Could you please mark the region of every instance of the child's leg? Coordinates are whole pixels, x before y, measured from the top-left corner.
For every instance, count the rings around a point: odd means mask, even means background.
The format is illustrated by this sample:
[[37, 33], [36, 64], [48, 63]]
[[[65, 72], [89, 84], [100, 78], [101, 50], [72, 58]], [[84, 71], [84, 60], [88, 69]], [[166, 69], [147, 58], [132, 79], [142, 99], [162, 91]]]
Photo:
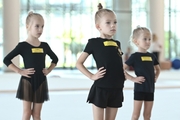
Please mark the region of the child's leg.
[[22, 120], [30, 120], [31, 114], [32, 113], [31, 108], [31, 102], [25, 101], [23, 101], [23, 113]]
[[152, 108], [153, 106], [153, 101], [145, 101], [144, 104], [144, 110], [143, 117], [144, 115], [144, 120], [150, 120]]
[[40, 118], [41, 115], [42, 103], [34, 103], [33, 106], [32, 112], [33, 120], [41, 120], [41, 116]]
[[119, 108], [113, 108], [107, 107], [106, 109], [105, 116], [105, 120], [115, 120], [118, 109]]
[[94, 120], [104, 120], [104, 108], [102, 108], [98, 107], [93, 104], [93, 114]]
[[138, 120], [140, 115], [142, 105], [143, 101], [134, 100], [134, 107], [132, 116], [132, 120]]

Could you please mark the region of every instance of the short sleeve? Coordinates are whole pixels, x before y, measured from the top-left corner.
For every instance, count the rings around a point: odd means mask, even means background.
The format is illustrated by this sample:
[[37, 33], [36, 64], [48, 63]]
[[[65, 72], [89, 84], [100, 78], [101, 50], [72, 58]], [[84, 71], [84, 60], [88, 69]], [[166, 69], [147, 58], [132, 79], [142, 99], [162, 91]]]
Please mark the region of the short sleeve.
[[116, 41], [119, 48], [121, 49], [121, 45], [119, 41]]
[[121, 52], [123, 56], [123, 53], [121, 49], [121, 43], [118, 41], [116, 41], [118, 46], [121, 51]]
[[153, 54], [152, 53], [154, 60], [154, 65], [158, 65], [159, 63], [155, 55]]
[[132, 55], [127, 59], [129, 60], [125, 61], [125, 65], [126, 64], [129, 66], [133, 66], [134, 64], [134, 56]]
[[84, 52], [89, 53], [87, 54], [92, 54], [93, 50], [93, 47], [92, 40], [88, 40], [88, 42], [85, 47]]

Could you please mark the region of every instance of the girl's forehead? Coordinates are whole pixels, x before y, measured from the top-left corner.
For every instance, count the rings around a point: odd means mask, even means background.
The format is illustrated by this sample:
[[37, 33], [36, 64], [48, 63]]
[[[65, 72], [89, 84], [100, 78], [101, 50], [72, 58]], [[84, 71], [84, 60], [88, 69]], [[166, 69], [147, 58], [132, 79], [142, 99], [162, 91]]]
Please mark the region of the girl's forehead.
[[31, 19], [35, 20], [39, 20], [39, 21], [44, 19], [40, 16], [36, 16], [38, 15], [32, 17], [34, 18]]
[[147, 31], [145, 33], [145, 31], [141, 33], [139, 37], [147, 37], [151, 38], [151, 33]]
[[114, 13], [112, 12], [105, 12], [103, 16], [111, 16], [116, 17]]
[[44, 23], [44, 19], [42, 17], [38, 16], [33, 16], [32, 20], [30, 21], [35, 22], [37, 22]]
[[144, 35], [149, 36], [151, 36], [151, 33], [149, 31], [145, 30], [144, 33]]
[[111, 19], [109, 20], [113, 19], [116, 19], [116, 15], [115, 14], [111, 12], [107, 12], [106, 14], [105, 12], [101, 18], [104, 19]]
[[144, 35], [151, 34], [148, 30], [141, 30], [138, 32], [140, 35]]

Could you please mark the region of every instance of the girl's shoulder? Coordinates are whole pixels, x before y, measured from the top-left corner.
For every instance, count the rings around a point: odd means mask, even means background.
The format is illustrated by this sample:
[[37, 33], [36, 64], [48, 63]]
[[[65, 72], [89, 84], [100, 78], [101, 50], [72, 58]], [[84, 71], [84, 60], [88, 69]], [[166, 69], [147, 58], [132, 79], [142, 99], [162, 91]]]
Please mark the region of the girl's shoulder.
[[25, 41], [21, 41], [23, 42], [20, 42], [16, 45], [19, 46], [25, 46], [29, 44]]
[[136, 55], [140, 53], [137, 52], [133, 52], [135, 53], [131, 53], [131, 55]]
[[48, 45], [49, 46], [47, 42], [41, 41], [41, 45]]
[[130, 57], [134, 59], [134, 58], [138, 58], [145, 55], [146, 54], [144, 54], [140, 52], [135, 52], [131, 54]]
[[89, 39], [88, 40], [88, 44], [93, 44], [102, 43], [104, 41], [100, 38], [91, 38]]
[[41, 44], [49, 44], [47, 42], [41, 41]]
[[21, 45], [27, 44], [27, 42], [26, 41], [22, 41], [22, 42], [17, 43]]
[[120, 41], [113, 39], [112, 40], [116, 42], [120, 42]]
[[120, 43], [120, 41], [112, 39], [108, 39], [97, 37], [95, 38], [91, 38], [87, 41], [94, 41], [92, 42], [97, 41], [113, 41], [119, 43]]
[[154, 56], [154, 54], [150, 52], [145, 53], [150, 56]]
[[96, 38], [91, 38], [87, 41], [93, 41], [102, 40], [102, 39], [98, 37]]
[[148, 52], [145, 53], [141, 52], [135, 52], [133, 53], [132, 54], [132, 55], [137, 56], [137, 55], [142, 56], [153, 56], [155, 54]]
[[[19, 42], [18, 45], [31, 45], [31, 44], [25, 41], [21, 41], [23, 42]], [[48, 45], [48, 43], [46, 42], [42, 42], [41, 40], [41, 45]], [[33, 45], [32, 44], [32, 46], [33, 46]]]

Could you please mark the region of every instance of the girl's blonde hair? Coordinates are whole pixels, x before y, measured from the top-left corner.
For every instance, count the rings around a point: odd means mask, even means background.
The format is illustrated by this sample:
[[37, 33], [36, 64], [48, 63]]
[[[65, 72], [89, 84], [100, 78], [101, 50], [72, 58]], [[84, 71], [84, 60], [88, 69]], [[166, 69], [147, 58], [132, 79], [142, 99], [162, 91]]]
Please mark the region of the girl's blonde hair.
[[31, 21], [32, 17], [37, 16], [42, 17], [43, 18], [41, 14], [37, 13], [32, 12], [34, 11], [29, 11], [27, 16], [26, 19], [26, 25], [30, 25], [29, 24]]
[[114, 13], [115, 14], [112, 10], [103, 8], [102, 4], [100, 2], [98, 5], [98, 10], [95, 14], [95, 23], [97, 23], [102, 16], [106, 13]]
[[132, 33], [130, 37], [130, 42], [136, 43], [135, 42], [135, 41], [142, 33], [147, 32], [151, 33], [150, 29], [149, 29], [146, 27], [142, 27], [138, 25], [132, 32]]

